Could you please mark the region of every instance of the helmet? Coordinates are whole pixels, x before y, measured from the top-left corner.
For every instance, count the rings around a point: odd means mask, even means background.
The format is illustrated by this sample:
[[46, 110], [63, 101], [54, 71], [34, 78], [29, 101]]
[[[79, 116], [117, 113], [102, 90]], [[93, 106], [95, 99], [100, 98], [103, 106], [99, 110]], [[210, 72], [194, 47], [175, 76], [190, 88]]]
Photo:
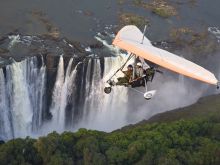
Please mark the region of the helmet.
[[138, 62], [137, 65], [138, 66], [142, 67], [142, 63]]
[[130, 64], [126, 67], [131, 68], [132, 68], [134, 67]]

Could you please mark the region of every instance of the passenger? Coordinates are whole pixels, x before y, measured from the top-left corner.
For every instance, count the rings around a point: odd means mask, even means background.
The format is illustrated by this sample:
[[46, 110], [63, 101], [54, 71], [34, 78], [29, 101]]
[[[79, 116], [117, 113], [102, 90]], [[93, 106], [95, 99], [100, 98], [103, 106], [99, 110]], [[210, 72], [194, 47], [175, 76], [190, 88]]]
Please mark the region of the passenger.
[[127, 70], [125, 71], [121, 71], [124, 73], [124, 77], [119, 77], [118, 79], [118, 83], [117, 81], [116, 85], [127, 85], [131, 82], [132, 82], [133, 68], [133, 66], [132, 65], [128, 65]]
[[145, 75], [145, 71], [142, 66], [142, 63], [138, 62], [136, 65], [135, 72], [135, 78], [132, 82], [131, 85], [133, 87], [145, 86], [144, 76], [145, 77], [146, 77]]
[[142, 77], [144, 74], [144, 70], [142, 66], [142, 63], [138, 62], [136, 65], [135, 76], [136, 79], [142, 78]]

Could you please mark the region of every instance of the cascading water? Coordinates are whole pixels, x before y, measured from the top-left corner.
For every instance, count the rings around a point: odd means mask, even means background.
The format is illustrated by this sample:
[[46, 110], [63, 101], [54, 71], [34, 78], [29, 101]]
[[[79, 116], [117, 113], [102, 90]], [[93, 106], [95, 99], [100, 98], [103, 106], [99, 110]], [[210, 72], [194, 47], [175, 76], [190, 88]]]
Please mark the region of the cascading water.
[[58, 131], [62, 131], [65, 129], [66, 121], [65, 117], [66, 115], [66, 108], [68, 100], [68, 99], [71, 95], [74, 87], [73, 86], [76, 74], [77, 65], [73, 71], [71, 71], [73, 60], [73, 58], [71, 58], [68, 64], [67, 71], [66, 69], [66, 74], [64, 74], [64, 63], [63, 58], [61, 55], [59, 62], [58, 67], [56, 80], [53, 93], [52, 100], [52, 104], [50, 110], [50, 111], [52, 114], [52, 124], [50, 127]]
[[[127, 93], [127, 89], [123, 87], [115, 87], [113, 91], [110, 95], [106, 95], [103, 91], [105, 85], [105, 81], [118, 69], [116, 68], [121, 66], [125, 60], [122, 55], [117, 57], [108, 57], [104, 58], [104, 74], [102, 79], [101, 74], [100, 59], [93, 59], [89, 60], [87, 68], [86, 76], [85, 99], [83, 111], [83, 117], [79, 124], [76, 128], [84, 127], [92, 129], [96, 129], [108, 131], [115, 129], [126, 124], [126, 118], [127, 101], [128, 97]], [[119, 76], [121, 75], [119, 72]]]
[[[50, 111], [52, 114], [52, 121], [48, 124], [49, 130], [63, 131], [67, 129], [75, 130], [81, 127], [83, 127], [104, 130], [108, 131], [117, 128], [126, 124], [125, 116], [127, 97], [127, 89], [122, 87], [116, 87], [111, 95], [107, 95], [103, 93], [105, 79], [111, 75], [110, 71], [112, 72], [116, 70], [125, 60], [125, 58], [121, 56], [104, 58], [104, 77], [102, 77], [102, 71], [100, 59], [90, 59], [83, 63], [83, 68], [87, 69], [83, 72], [78, 69], [79, 63], [71, 72], [72, 64], [72, 59], [70, 60], [65, 74], [64, 71], [64, 66], [63, 57], [61, 56], [59, 61], [57, 73], [56, 80], [54, 87], [51, 106]], [[71, 117], [66, 118], [67, 111], [71, 108], [67, 106], [72, 102]], [[76, 77], [78, 73], [77, 79], [80, 84], [77, 84]], [[120, 120], [121, 124], [114, 122]], [[79, 98], [83, 98], [81, 102]], [[118, 113], [118, 109], [120, 109], [120, 113]], [[72, 123], [69, 124], [67, 128], [67, 123]], [[85, 76], [81, 75], [85, 73]], [[78, 98], [78, 102], [73, 100], [77, 100]], [[104, 121], [105, 125], [102, 125]], [[117, 97], [120, 96], [120, 99]], [[106, 125], [108, 122], [108, 126]], [[66, 121], [71, 120], [73, 121]]]
[[12, 137], [12, 128], [10, 120], [10, 116], [9, 105], [7, 101], [6, 92], [5, 87], [6, 87], [5, 83], [5, 79], [3, 71], [3, 69], [0, 69], [0, 133], [1, 139], [8, 139]]
[[45, 104], [44, 99], [45, 101], [45, 94], [46, 86], [45, 88], [46, 78], [46, 67], [44, 63], [43, 62], [43, 58], [41, 58], [42, 65], [39, 69], [38, 67], [38, 63], [36, 57], [32, 57], [34, 58], [30, 58], [26, 59], [26, 70], [27, 68], [26, 75], [26, 83], [28, 84], [27, 87], [29, 92], [29, 96], [31, 103], [33, 112], [32, 125], [32, 129], [33, 131], [37, 131], [42, 125], [42, 117], [43, 111]]
[[61, 105], [62, 89], [64, 82], [64, 63], [63, 58], [61, 55], [59, 62], [57, 72], [56, 81], [54, 87], [52, 98], [52, 102], [51, 106], [50, 111], [52, 114], [52, 119], [54, 122], [54, 124], [58, 123], [58, 126], [62, 128], [64, 124], [62, 123], [65, 121], [61, 121], [61, 110], [62, 112]]
[[37, 57], [33, 57], [20, 62], [14, 62], [10, 65], [6, 66], [5, 70], [6, 70], [4, 75], [2, 68], [0, 73], [1, 81], [0, 85], [1, 91], [0, 99], [1, 97], [1, 107], [0, 105], [1, 110], [0, 117], [1, 121], [4, 120], [1, 126], [1, 135], [3, 139], [9, 139], [13, 137], [24, 137], [29, 135], [33, 132], [37, 130], [42, 124], [42, 119], [43, 99], [45, 91], [45, 67], [43, 63], [39, 69], [38, 66]]
[[[132, 123], [148, 118], [154, 114], [181, 106], [188, 105], [196, 101], [207, 88], [195, 86], [187, 81], [183, 77], [175, 78], [172, 76], [155, 75], [154, 83], [149, 83], [150, 89], [157, 89], [158, 93], [153, 99], [148, 102], [140, 94], [121, 86], [114, 87], [111, 93], [108, 95], [103, 92], [106, 82], [113, 74], [126, 60], [126, 55], [122, 53], [116, 48], [109, 44], [99, 36], [95, 37], [109, 50], [106, 50], [117, 56], [98, 58], [87, 58], [77, 64], [74, 57], [69, 59], [67, 68], [64, 62], [64, 56], [60, 56], [56, 69], [56, 75], [55, 82], [50, 82], [53, 86], [52, 92], [48, 94], [47, 75], [48, 69], [44, 63], [45, 58], [35, 57], [27, 58], [20, 62], [14, 62], [0, 71], [0, 138], [4, 140], [10, 139], [14, 137], [37, 136], [46, 134], [54, 130], [61, 132], [65, 130], [76, 130], [81, 127], [95, 129], [106, 131], [111, 131], [126, 125]], [[12, 47], [16, 42], [12, 40], [10, 43]], [[124, 75], [119, 72], [115, 78]], [[133, 63], [132, 59], [129, 64]]]
[[14, 62], [12, 65], [6, 67], [6, 72], [8, 89], [9, 94], [10, 98], [10, 104], [12, 113], [12, 117], [14, 132], [15, 137], [20, 137], [28, 135], [31, 133], [32, 120], [33, 114], [33, 110], [31, 106], [31, 101], [29, 95], [27, 85], [28, 87], [26, 76], [27, 72], [26, 67], [26, 61], [23, 61], [19, 63]]
[[[89, 60], [87, 68], [86, 77], [86, 89], [85, 102], [83, 111], [84, 115], [83, 113], [84, 120], [85, 120], [93, 108], [93, 112], [98, 110], [101, 105], [100, 104], [100, 100], [102, 97], [102, 93], [99, 91], [102, 91], [101, 84], [100, 86], [101, 79], [101, 75], [100, 60], [96, 59], [97, 60], [93, 60], [93, 66], [95, 66], [92, 69], [92, 60]], [[93, 71], [91, 70], [93, 69]]]

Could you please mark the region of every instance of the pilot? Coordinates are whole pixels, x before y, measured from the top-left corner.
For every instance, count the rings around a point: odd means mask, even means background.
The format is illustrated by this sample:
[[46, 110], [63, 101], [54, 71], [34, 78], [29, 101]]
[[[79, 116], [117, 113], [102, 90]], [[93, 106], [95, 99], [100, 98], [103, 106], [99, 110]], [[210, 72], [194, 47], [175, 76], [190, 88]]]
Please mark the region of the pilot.
[[132, 65], [128, 65], [127, 68], [127, 70], [125, 71], [121, 71], [124, 73], [124, 77], [119, 77], [118, 79], [118, 83], [117, 81], [116, 85], [125, 85], [129, 84], [132, 80], [133, 72], [133, 66]]

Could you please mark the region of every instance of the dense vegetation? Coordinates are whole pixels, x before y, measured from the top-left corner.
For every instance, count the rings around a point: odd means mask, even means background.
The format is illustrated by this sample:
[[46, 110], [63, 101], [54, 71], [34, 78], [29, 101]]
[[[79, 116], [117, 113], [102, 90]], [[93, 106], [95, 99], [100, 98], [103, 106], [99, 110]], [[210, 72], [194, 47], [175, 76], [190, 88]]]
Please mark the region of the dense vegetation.
[[220, 95], [216, 95], [200, 99], [197, 103], [191, 106], [176, 110], [171, 111], [157, 115], [148, 120], [135, 125], [131, 125], [110, 133], [80, 129], [77, 133], [65, 132], [59, 135], [55, 132], [51, 133], [45, 137], [40, 137], [38, 140], [29, 138], [11, 140], [6, 143], [0, 143], [0, 165], [17, 164], [32, 164], [36, 165], [45, 164], [53, 165], [84, 164], [93, 164], [97, 165], [106, 164], [114, 164], [161, 165], [176, 165], [180, 164], [205, 165], [220, 165], [220, 112]]
[[37, 140], [28, 137], [25, 139], [17, 139], [9, 141], [0, 145], [0, 159], [1, 165], [14, 164], [49, 164], [53, 165], [72, 164], [93, 164], [97, 165], [102, 164], [141, 164], [145, 165], [150, 164], [176, 165], [181, 164], [193, 164], [191, 165], [201, 164], [208, 165], [213, 164], [220, 165], [220, 116], [218, 115], [202, 118], [198, 118], [187, 120], [182, 120], [166, 123], [156, 123], [135, 125], [130, 128], [120, 130], [110, 133], [80, 129], [77, 133], [65, 132], [59, 135], [58, 133], [54, 132], [45, 137], [41, 137]]

